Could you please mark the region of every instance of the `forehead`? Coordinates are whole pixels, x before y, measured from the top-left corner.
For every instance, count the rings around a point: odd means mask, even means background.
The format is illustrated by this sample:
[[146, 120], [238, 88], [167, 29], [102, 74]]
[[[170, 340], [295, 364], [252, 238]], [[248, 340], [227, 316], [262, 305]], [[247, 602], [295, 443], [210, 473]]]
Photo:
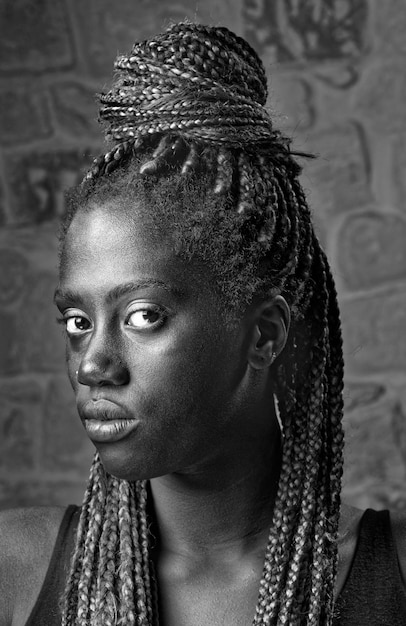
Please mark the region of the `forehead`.
[[158, 229], [135, 208], [122, 206], [113, 201], [93, 206], [76, 214], [67, 232], [61, 254], [60, 283], [75, 283], [75, 286], [86, 287], [93, 281], [112, 286], [136, 278], [150, 278], [182, 284], [199, 284], [201, 289], [201, 282], [207, 275], [206, 270], [197, 264], [182, 260], [175, 252], [169, 236]]
[[[67, 231], [62, 251], [62, 261], [69, 261], [70, 257], [87, 251], [93, 253], [101, 249], [112, 251], [124, 242], [133, 242], [138, 246], [148, 243], [153, 237], [152, 227], [147, 227], [145, 217], [141, 218], [140, 211], [137, 205], [131, 207], [115, 200], [111, 200], [102, 203], [92, 204], [78, 211], [74, 217]], [[155, 240], [158, 234], [155, 233]]]

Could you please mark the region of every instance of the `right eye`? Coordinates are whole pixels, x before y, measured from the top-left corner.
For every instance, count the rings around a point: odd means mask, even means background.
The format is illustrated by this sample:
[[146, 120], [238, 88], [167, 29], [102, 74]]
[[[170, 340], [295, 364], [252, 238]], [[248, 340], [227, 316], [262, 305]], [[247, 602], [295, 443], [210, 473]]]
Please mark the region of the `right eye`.
[[62, 320], [65, 325], [67, 334], [70, 336], [76, 336], [86, 332], [91, 329], [92, 325], [90, 319], [81, 312], [66, 312]]

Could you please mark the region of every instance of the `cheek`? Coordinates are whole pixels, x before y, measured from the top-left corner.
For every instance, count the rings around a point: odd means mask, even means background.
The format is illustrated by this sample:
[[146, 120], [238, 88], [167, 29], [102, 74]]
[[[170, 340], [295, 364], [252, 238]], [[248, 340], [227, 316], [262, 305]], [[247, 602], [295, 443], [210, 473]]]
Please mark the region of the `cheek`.
[[82, 394], [85, 387], [86, 391], [88, 388], [83, 386], [79, 384], [78, 379], [78, 372], [81, 362], [83, 355], [81, 350], [77, 346], [73, 347], [71, 342], [66, 337], [66, 346], [65, 350], [66, 364], [67, 373], [69, 381], [74, 393], [77, 401], [78, 399], [78, 395]]
[[72, 389], [76, 392], [78, 385], [76, 373], [77, 369], [78, 371], [78, 366], [75, 359], [72, 357], [72, 353], [68, 346], [68, 344], [66, 341], [65, 352], [65, 356], [68, 378], [70, 382]]
[[167, 411], [179, 410], [190, 406], [198, 395], [204, 383], [205, 369], [202, 364], [195, 360], [189, 351], [175, 354], [171, 351], [167, 352], [160, 351], [132, 364], [132, 383], [131, 387], [134, 400], [142, 404], [144, 409], [148, 414], [152, 415], [157, 411], [161, 412], [163, 407], [167, 407]]
[[[221, 411], [221, 407], [227, 402], [232, 392], [231, 374], [233, 366], [228, 355], [218, 342], [214, 341], [190, 338], [181, 351], [170, 349], [160, 351], [146, 359], [141, 375], [134, 375], [134, 401], [137, 398], [146, 414], [152, 416], [159, 414], [164, 416], [165, 421], [176, 415], [179, 421], [188, 421], [188, 416], [197, 415], [205, 419], [208, 414], [212, 415]], [[134, 364], [133, 371], [138, 371], [139, 365]]]

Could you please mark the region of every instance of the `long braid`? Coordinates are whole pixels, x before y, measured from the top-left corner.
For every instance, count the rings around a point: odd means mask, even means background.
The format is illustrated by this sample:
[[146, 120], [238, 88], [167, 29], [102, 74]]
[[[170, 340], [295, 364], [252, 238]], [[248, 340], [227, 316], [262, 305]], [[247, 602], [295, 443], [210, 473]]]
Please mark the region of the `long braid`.
[[92, 498], [89, 503], [88, 519], [92, 521], [92, 532], [87, 532], [84, 541], [82, 563], [82, 576], [78, 582], [78, 622], [83, 625], [88, 623], [89, 615], [93, 609], [88, 591], [97, 581], [97, 556], [102, 529], [102, 516], [100, 512], [104, 509], [105, 498], [106, 494], [101, 483], [103, 476], [101, 472], [97, 472], [97, 468], [101, 466], [97, 460], [95, 466], [96, 471], [94, 476], [95, 478], [92, 491]]
[[154, 583], [151, 568], [151, 561], [149, 551], [149, 537], [147, 515], [147, 493], [145, 481], [140, 481], [136, 483], [136, 489], [139, 505], [138, 510], [131, 513], [138, 515], [139, 534], [138, 535], [140, 541], [141, 547], [142, 577], [145, 584], [145, 589], [147, 606], [148, 620], [149, 625], [154, 623], [154, 611], [158, 608], [154, 606]]
[[136, 612], [134, 600], [135, 588], [133, 577], [134, 567], [134, 549], [131, 531], [131, 510], [130, 505], [131, 487], [127, 481], [120, 481], [118, 486], [120, 503], [118, 512], [119, 524], [119, 547], [120, 555], [119, 574], [120, 582], [118, 600], [119, 600], [118, 613], [119, 618], [118, 623], [131, 625], [136, 623]]
[[[89, 526], [92, 526], [92, 534], [98, 534], [98, 528], [100, 524], [100, 513], [98, 516], [96, 510], [102, 511], [104, 504], [102, 501], [103, 497], [103, 490], [100, 484], [100, 480], [102, 472], [98, 455], [96, 455], [91, 468], [89, 482], [84, 498], [81, 509], [81, 513], [77, 529], [75, 550], [72, 556], [71, 572], [65, 592], [65, 601], [63, 609], [63, 626], [75, 623], [76, 615], [79, 602], [79, 593], [82, 588], [86, 598], [85, 603], [91, 602], [89, 595], [89, 583], [88, 568], [85, 558], [85, 547], [86, 541], [89, 546]], [[83, 581], [87, 578], [88, 583], [84, 586]], [[96, 550], [96, 541], [92, 545]], [[98, 507], [94, 506], [98, 500]], [[91, 567], [92, 572], [95, 567]]]
[[[152, 180], [156, 189], [168, 175], [191, 186], [195, 172], [210, 172], [208, 196], [217, 208], [216, 228], [231, 219], [235, 230], [224, 243], [224, 267], [233, 264], [230, 291], [239, 278], [247, 303], [254, 293], [267, 297], [283, 293], [292, 310], [292, 325], [284, 351], [272, 366], [273, 391], [277, 398], [284, 428], [281, 471], [253, 624], [257, 626], [303, 625], [330, 626], [333, 614], [333, 591], [337, 567], [337, 543], [342, 465], [342, 400], [343, 368], [340, 324], [335, 287], [327, 261], [312, 228], [310, 211], [297, 177], [300, 171], [288, 142], [274, 127], [264, 106], [267, 92], [265, 74], [261, 61], [247, 43], [226, 29], [182, 23], [174, 26], [161, 36], [135, 45], [129, 55], [120, 57], [116, 64], [118, 76], [112, 90], [100, 97], [102, 105], [100, 115], [115, 146], [95, 161], [82, 186], [77, 203], [65, 217], [65, 233], [76, 209], [94, 194], [110, 193], [122, 181], [141, 180], [138, 192]], [[128, 483], [106, 475], [97, 457], [93, 465], [79, 523], [70, 576], [65, 591], [63, 626], [130, 624], [157, 626], [158, 619], [147, 510], [147, 486], [145, 482]], [[184, 233], [206, 230], [184, 227]]]
[[113, 478], [108, 478], [108, 490], [105, 507], [105, 513], [103, 521], [103, 528], [99, 543], [99, 565], [97, 574], [98, 582], [96, 600], [96, 619], [107, 626], [111, 626], [117, 622], [117, 599], [115, 591], [119, 551], [118, 517], [119, 501], [119, 491], [117, 481]]

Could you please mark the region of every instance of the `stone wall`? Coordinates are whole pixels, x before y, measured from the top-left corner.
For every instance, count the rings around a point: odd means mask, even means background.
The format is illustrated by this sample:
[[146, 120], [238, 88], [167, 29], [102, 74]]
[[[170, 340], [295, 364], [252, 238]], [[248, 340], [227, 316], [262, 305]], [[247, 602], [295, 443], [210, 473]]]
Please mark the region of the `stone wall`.
[[361, 506], [406, 508], [406, 287], [406, 106], [406, 4], [401, 0], [308, 0], [204, 0], [198, 1], [142, 0], [3, 0], [0, 6], [0, 393], [0, 507], [37, 503], [80, 502], [92, 451], [78, 422], [64, 370], [63, 341], [51, 301], [56, 279], [56, 226], [63, 207], [63, 190], [79, 179], [79, 172], [102, 147], [93, 94], [109, 83], [115, 54], [129, 49], [133, 41], [158, 32], [170, 23], [186, 17], [207, 23], [223, 24], [246, 37], [263, 57], [270, 79], [270, 103], [279, 125], [293, 137], [295, 148], [316, 153], [319, 159], [306, 163], [302, 181], [311, 202], [318, 231], [334, 268], [342, 312], [346, 366], [346, 464], [344, 492], [348, 501]]

